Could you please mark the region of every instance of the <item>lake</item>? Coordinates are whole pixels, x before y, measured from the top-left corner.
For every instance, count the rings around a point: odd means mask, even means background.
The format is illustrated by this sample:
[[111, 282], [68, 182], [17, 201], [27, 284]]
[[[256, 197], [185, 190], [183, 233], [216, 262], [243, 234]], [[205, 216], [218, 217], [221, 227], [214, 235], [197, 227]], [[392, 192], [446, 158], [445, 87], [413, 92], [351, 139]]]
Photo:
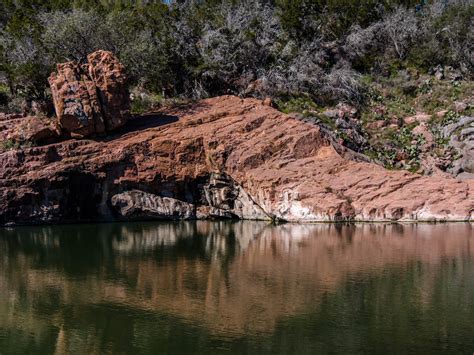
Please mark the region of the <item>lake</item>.
[[120, 353], [217, 354], [418, 353], [474, 353], [474, 224], [290, 224], [274, 225], [263, 222], [198, 222], [160, 222], [22, 227], [0, 230], [0, 354], [79, 354]]

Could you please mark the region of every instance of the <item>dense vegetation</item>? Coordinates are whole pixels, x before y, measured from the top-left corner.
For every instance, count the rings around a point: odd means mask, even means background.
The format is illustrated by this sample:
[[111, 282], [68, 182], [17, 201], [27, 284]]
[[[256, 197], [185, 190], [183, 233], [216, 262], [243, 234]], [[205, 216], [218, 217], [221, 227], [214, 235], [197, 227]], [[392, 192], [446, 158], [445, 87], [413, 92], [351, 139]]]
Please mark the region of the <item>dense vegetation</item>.
[[430, 2], [403, 0], [367, 1], [343, 0], [276, 0], [178, 1], [168, 4], [158, 1], [128, 1], [2, 0], [0, 15], [0, 71], [3, 76], [2, 100], [13, 99], [11, 106], [15, 107], [15, 98], [43, 99], [47, 97], [47, 78], [55, 62], [70, 60], [84, 60], [86, 55], [96, 49], [107, 49], [116, 53], [128, 69], [134, 85], [163, 96], [199, 98], [227, 93], [256, 96], [292, 97], [305, 96], [318, 103], [345, 101], [360, 103], [364, 100], [364, 85], [360, 75], [386, 75], [409, 66], [426, 72], [438, 65], [451, 65], [468, 77], [473, 74], [474, 6], [470, 0], [435, 0]]

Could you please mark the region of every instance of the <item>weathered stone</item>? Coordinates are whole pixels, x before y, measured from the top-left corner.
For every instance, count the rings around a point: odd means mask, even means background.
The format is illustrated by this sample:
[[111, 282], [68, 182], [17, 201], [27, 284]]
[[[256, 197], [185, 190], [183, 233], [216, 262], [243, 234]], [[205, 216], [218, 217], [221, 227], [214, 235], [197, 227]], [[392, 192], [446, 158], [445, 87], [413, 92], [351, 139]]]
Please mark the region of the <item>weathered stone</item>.
[[455, 112], [460, 113], [464, 112], [467, 108], [468, 107], [467, 103], [461, 101], [458, 101], [454, 102], [454, 108]]
[[[442, 131], [444, 138], [449, 139], [449, 144], [458, 154], [459, 158], [452, 162], [449, 172], [456, 176], [464, 173], [473, 174], [474, 170], [474, 117], [470, 116], [462, 116], [458, 121], [444, 127]], [[469, 175], [464, 174], [464, 180]]]
[[442, 110], [438, 111], [435, 113], [436, 117], [440, 118], [444, 118], [449, 111], [447, 110]]
[[228, 214], [241, 219], [257, 219], [264, 220], [270, 218], [252, 199], [245, 191], [242, 187], [237, 184], [229, 177], [224, 174], [214, 173], [210, 174], [209, 182], [203, 187], [205, 199], [208, 205], [220, 211], [224, 211]]
[[59, 125], [63, 129], [75, 137], [84, 137], [105, 132], [123, 126], [128, 119], [130, 106], [129, 97], [123, 66], [118, 61], [111, 52], [97, 51], [88, 56], [89, 63], [84, 65], [72, 62], [57, 64], [57, 72], [52, 73], [49, 79], [53, 100]]
[[337, 118], [339, 114], [339, 110], [335, 109], [327, 109], [322, 112], [322, 115], [329, 118], [335, 119]]
[[188, 203], [173, 198], [163, 197], [137, 190], [129, 191], [114, 195], [111, 199], [111, 204], [116, 207], [122, 217], [129, 219], [148, 217], [149, 218], [153, 217], [161, 219], [190, 219], [195, 218], [195, 208], [193, 204]]
[[425, 152], [429, 150], [433, 145], [435, 141], [434, 137], [426, 123], [421, 123], [421, 124], [414, 128], [412, 132], [415, 135], [419, 135], [423, 137], [424, 139], [424, 143], [422, 148]]
[[52, 73], [49, 80], [54, 104], [59, 124], [61, 128], [70, 133], [72, 136], [83, 137], [91, 135], [95, 133], [101, 133], [105, 131], [101, 109], [95, 86], [91, 79], [84, 73], [83, 67], [73, 62], [70, 62], [57, 65], [57, 73]]
[[354, 107], [343, 103], [339, 103], [336, 107], [338, 110], [338, 117], [340, 118], [344, 118], [353, 119], [357, 117], [358, 113], [358, 112], [357, 108]]
[[463, 172], [456, 176], [457, 179], [462, 181], [465, 180], [469, 180], [474, 179], [474, 173]]
[[435, 77], [437, 80], [441, 80], [444, 79], [444, 75], [445, 69], [442, 65], [437, 65], [436, 67], [432, 68], [431, 67], [430, 73], [435, 76]]
[[124, 67], [112, 53], [100, 50], [88, 55], [88, 64], [89, 75], [96, 87], [98, 92], [105, 124], [107, 130], [112, 130], [122, 126], [127, 122], [130, 114], [130, 96], [127, 87], [127, 80]]
[[266, 106], [273, 107], [273, 102], [271, 98], [269, 97], [265, 98], [262, 102], [262, 104]]
[[222, 218], [257, 219], [261, 220], [270, 219], [260, 207], [253, 202], [250, 196], [241, 187], [237, 185], [227, 176], [220, 174], [210, 174], [209, 181], [203, 188], [203, 196], [205, 205], [198, 205], [168, 197], [164, 197], [135, 189], [114, 195], [111, 199], [111, 204], [115, 207], [121, 218], [130, 219], [150, 218], [163, 219], [177, 219], [184, 220], [189, 219]]
[[367, 124], [367, 128], [370, 130], [379, 130], [386, 126], [387, 125], [387, 121], [383, 120], [376, 120], [378, 121], [374, 121]]
[[60, 133], [53, 120], [45, 117], [33, 116], [15, 118], [10, 120], [0, 121], [0, 140], [7, 140], [15, 143], [19, 145], [28, 143], [36, 144], [51, 143], [55, 141], [59, 138]]
[[431, 115], [424, 113], [416, 113], [418, 114], [408, 117], [404, 118], [404, 120], [403, 120], [406, 125], [409, 125], [415, 123], [420, 123], [427, 122], [431, 119]]

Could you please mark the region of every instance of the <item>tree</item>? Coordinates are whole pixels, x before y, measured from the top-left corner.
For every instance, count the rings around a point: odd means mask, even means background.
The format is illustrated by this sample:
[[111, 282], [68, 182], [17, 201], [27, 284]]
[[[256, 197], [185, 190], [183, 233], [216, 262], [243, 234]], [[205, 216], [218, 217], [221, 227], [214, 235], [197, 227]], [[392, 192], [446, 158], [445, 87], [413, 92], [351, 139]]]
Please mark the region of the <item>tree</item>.
[[399, 59], [405, 59], [406, 56], [413, 41], [419, 32], [418, 21], [414, 12], [414, 10], [405, 8], [401, 6], [385, 16], [382, 23], [382, 28], [386, 36], [390, 41], [396, 54]]
[[105, 20], [96, 10], [90, 10], [74, 9], [70, 11], [62, 11], [42, 12], [37, 16], [43, 28], [42, 43], [53, 60], [60, 62], [65, 61], [85, 61], [88, 54], [98, 49], [111, 49], [112, 45], [109, 40], [110, 36], [109, 30], [105, 24]]

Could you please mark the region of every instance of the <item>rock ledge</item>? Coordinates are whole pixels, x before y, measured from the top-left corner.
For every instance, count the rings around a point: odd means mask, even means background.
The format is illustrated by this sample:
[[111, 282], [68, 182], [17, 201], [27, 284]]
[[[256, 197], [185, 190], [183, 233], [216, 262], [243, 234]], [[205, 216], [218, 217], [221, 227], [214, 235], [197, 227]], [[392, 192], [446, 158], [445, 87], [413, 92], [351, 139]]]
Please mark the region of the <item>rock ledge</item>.
[[168, 111], [130, 121], [129, 130], [106, 139], [94, 140], [71, 140], [46, 146], [10, 151], [0, 154], [0, 224], [15, 223], [44, 223], [144, 219], [236, 218], [249, 219], [273, 219], [289, 221], [472, 221], [474, 217], [474, 180], [459, 181], [453, 178], [420, 176], [403, 171], [389, 171], [375, 164], [354, 161], [342, 151], [336, 150], [320, 128], [285, 115], [255, 99], [242, 99], [232, 96], [224, 96], [202, 101], [190, 107]]

